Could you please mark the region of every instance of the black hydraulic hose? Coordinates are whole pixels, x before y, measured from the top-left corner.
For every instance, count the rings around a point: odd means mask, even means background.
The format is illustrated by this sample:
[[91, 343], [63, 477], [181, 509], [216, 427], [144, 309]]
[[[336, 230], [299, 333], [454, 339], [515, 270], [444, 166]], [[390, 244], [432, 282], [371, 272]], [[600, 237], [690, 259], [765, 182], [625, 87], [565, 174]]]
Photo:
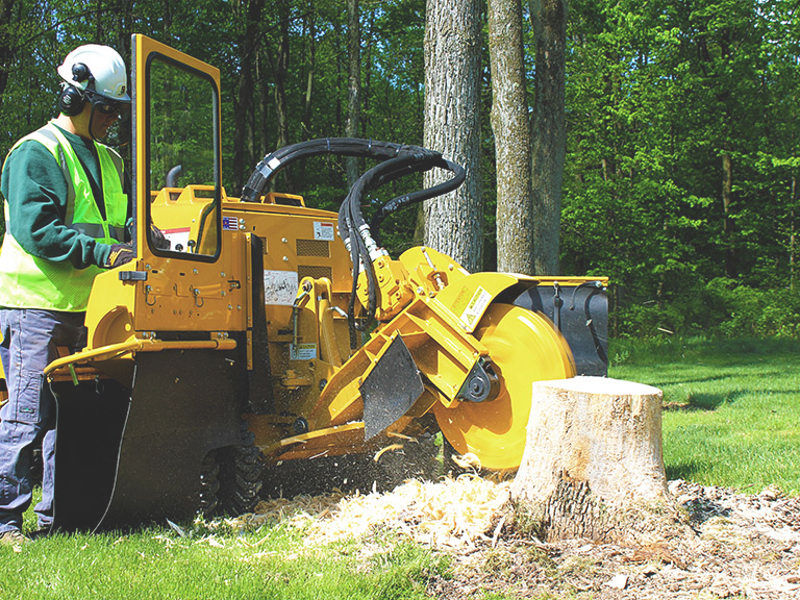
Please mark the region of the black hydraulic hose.
[[272, 177], [294, 161], [314, 156], [328, 154], [386, 160], [402, 154], [413, 153], [439, 154], [421, 147], [367, 139], [353, 138], [320, 138], [286, 146], [266, 155], [259, 163], [243, 188], [240, 200], [247, 202], [257, 202]]
[[370, 227], [377, 242], [380, 243], [379, 230], [381, 223], [394, 212], [413, 204], [448, 193], [458, 188], [465, 181], [466, 171], [462, 166], [441, 157], [438, 163], [433, 166], [442, 168], [453, 173], [453, 177], [432, 187], [396, 197], [387, 202], [374, 214], [370, 223]]

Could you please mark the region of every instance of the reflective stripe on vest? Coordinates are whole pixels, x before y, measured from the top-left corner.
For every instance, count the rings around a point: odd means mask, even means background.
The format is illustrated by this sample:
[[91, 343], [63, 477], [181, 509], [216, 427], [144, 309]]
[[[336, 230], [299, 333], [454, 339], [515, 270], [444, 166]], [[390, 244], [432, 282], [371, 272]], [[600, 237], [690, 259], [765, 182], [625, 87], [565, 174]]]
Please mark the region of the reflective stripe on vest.
[[[106, 212], [105, 219], [101, 215], [91, 189], [88, 176], [69, 142], [60, 130], [51, 122], [20, 140], [12, 147], [12, 151], [24, 141], [32, 140], [43, 144], [53, 156], [64, 173], [68, 191], [65, 225], [100, 242], [109, 244], [124, 240], [125, 222], [127, 215], [127, 198], [122, 189], [123, 172], [121, 159], [112, 149], [94, 142], [100, 169], [103, 199]], [[55, 262], [28, 254], [10, 233], [8, 202], [5, 207], [6, 231], [0, 253], [0, 306], [24, 308], [38, 308], [77, 312], [85, 310], [94, 277], [102, 271], [94, 265], [84, 269], [75, 269], [69, 261]]]

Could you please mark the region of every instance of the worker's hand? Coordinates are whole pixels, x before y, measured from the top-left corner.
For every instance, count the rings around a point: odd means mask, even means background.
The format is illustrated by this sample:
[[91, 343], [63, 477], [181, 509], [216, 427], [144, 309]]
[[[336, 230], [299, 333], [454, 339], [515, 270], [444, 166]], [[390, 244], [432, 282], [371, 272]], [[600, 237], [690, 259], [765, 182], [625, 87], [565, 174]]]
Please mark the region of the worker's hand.
[[171, 246], [170, 242], [159, 228], [153, 224], [150, 225], [149, 238], [150, 244], [157, 249], [164, 250], [170, 250]]
[[111, 251], [104, 267], [109, 268], [114, 268], [132, 261], [135, 257], [131, 244], [113, 244], [111, 247]]

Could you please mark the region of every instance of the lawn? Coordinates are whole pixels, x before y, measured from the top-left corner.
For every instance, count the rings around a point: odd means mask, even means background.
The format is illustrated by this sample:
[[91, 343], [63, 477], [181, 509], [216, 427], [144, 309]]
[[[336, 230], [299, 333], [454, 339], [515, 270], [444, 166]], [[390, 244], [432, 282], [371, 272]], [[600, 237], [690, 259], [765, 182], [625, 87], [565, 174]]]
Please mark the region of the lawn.
[[[219, 523], [182, 523], [183, 534], [165, 526], [125, 533], [60, 535], [36, 541], [18, 550], [0, 546], [0, 599], [234, 599], [306, 598], [311, 599], [424, 599], [426, 583], [433, 574], [448, 577], [448, 560], [389, 534], [379, 534], [366, 544], [355, 541], [323, 547], [306, 547], [303, 529], [287, 521], [270, 523], [244, 532]], [[672, 339], [646, 342], [621, 341], [611, 345], [611, 376], [648, 383], [664, 389], [664, 452], [668, 477], [737, 488], [756, 493], [769, 484], [778, 484], [786, 493], [800, 494], [800, 346], [797, 342], [736, 340], [720, 341]], [[26, 530], [35, 527], [31, 513], [26, 516]]]
[[198, 599], [253, 600], [285, 598], [314, 600], [339, 598], [364, 599], [425, 598], [425, 583], [434, 573], [445, 573], [447, 563], [443, 558], [434, 556], [426, 549], [389, 537], [377, 537], [369, 547], [353, 542], [323, 548], [303, 546], [303, 530], [277, 523], [243, 531], [200, 522], [181, 524], [183, 536], [169, 528], [151, 528], [128, 534], [114, 532], [98, 535], [58, 535], [36, 541], [19, 548], [0, 547], [0, 599], [53, 599], [76, 600], [102, 599], [193, 600]]
[[701, 338], [623, 342], [612, 345], [612, 366], [609, 376], [643, 382], [661, 388], [664, 392], [663, 432], [665, 465], [669, 479], [681, 478], [706, 484], [732, 487], [755, 494], [771, 483], [777, 485], [786, 493], [800, 495], [800, 343], [794, 340], [731, 340], [711, 341]]

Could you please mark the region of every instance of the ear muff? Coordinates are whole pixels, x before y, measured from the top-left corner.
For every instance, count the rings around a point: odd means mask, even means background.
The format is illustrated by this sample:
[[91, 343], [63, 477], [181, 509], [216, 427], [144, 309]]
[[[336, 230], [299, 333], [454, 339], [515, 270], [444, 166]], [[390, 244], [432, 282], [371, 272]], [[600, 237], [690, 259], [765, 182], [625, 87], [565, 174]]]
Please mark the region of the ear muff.
[[[59, 111], [68, 116], [76, 116], [82, 111], [86, 100], [86, 96], [84, 92], [73, 84], [68, 84], [63, 86], [62, 90], [59, 96], [58, 105]], [[88, 67], [83, 63], [75, 63], [72, 67], [73, 80], [77, 83], [81, 83], [87, 81], [86, 89], [92, 88], [94, 83], [94, 79]]]
[[65, 85], [60, 92], [58, 100], [58, 107], [60, 112], [68, 116], [76, 116], [82, 112], [85, 102], [85, 97], [82, 91], [72, 85]]

